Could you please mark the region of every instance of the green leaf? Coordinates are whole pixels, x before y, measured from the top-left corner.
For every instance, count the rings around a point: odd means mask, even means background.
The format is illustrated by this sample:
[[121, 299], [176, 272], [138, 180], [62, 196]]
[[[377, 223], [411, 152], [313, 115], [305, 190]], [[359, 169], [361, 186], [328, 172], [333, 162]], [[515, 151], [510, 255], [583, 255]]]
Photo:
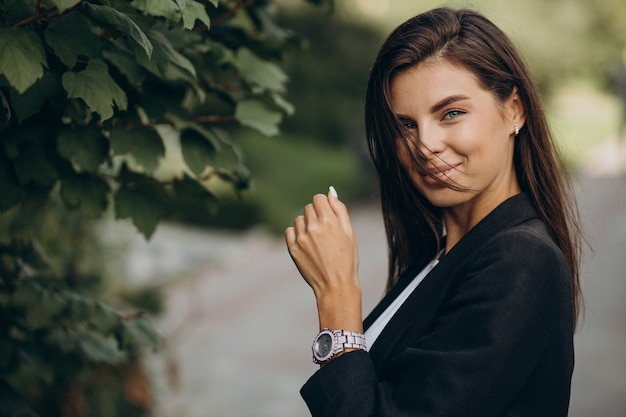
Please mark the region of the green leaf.
[[107, 363], [113, 365], [119, 364], [127, 358], [127, 355], [120, 349], [116, 339], [112, 337], [105, 337], [99, 334], [90, 332], [85, 332], [79, 340], [79, 345], [81, 350], [87, 358], [94, 362], [98, 362]]
[[43, 269], [48, 267], [49, 263], [43, 249], [39, 245], [35, 240], [22, 240], [14, 239], [11, 243], [11, 247], [14, 255], [22, 262], [36, 269]]
[[152, 322], [145, 317], [138, 317], [138, 318], [125, 322], [122, 330], [121, 341], [121, 346], [145, 347], [157, 350], [160, 348], [161, 342], [161, 337], [153, 325]]
[[26, 325], [33, 330], [48, 327], [53, 323], [57, 315], [65, 308], [66, 304], [63, 298], [56, 294], [42, 289], [39, 294], [37, 304], [30, 307], [26, 313]]
[[[6, 95], [4, 91], [0, 90], [0, 132], [7, 126], [12, 118], [12, 113], [9, 102]], [[0, 84], [2, 84], [2, 80], [0, 80]]]
[[165, 148], [162, 140], [159, 134], [153, 127], [145, 126], [129, 128], [117, 127], [112, 130], [110, 138], [112, 148], [114, 153], [118, 155], [131, 154], [137, 163], [143, 167], [147, 172], [152, 173], [157, 167], [160, 161], [165, 156]]
[[37, 303], [40, 295], [38, 290], [34, 286], [31, 282], [24, 282], [17, 287], [11, 298], [12, 305], [18, 309], [27, 310], [35, 306]]
[[194, 0], [175, 0], [178, 4], [182, 13], [184, 28], [187, 29], [193, 29], [195, 25], [196, 20], [199, 20], [203, 23], [208, 27], [210, 27], [210, 19], [207, 13], [204, 5], [199, 3]]
[[37, 0], [5, 0], [0, 3], [0, 14], [6, 21], [8, 25], [12, 25], [31, 16], [37, 15]]
[[47, 28], [44, 33], [45, 39], [55, 53], [68, 68], [72, 68], [76, 63], [79, 56], [84, 56], [88, 58], [97, 58], [101, 56], [102, 52], [102, 43], [94, 33], [92, 25], [80, 14], [69, 14], [62, 19], [55, 19], [50, 21]]
[[74, 130], [63, 130], [59, 135], [57, 143], [57, 149], [60, 155], [71, 161], [80, 168], [92, 172], [96, 172], [101, 164], [106, 160], [109, 152], [109, 142], [99, 129], [86, 127]]
[[41, 41], [34, 32], [28, 29], [20, 28], [0, 28], [0, 75], [4, 74], [10, 85], [14, 87], [20, 94], [23, 93], [39, 79], [43, 76], [43, 67], [47, 66], [45, 53]]
[[95, 300], [86, 296], [76, 293], [72, 293], [68, 298], [68, 303], [70, 310], [70, 314], [73, 321], [81, 323], [85, 323], [88, 322], [94, 313], [96, 302]]
[[54, 320], [55, 316], [61, 312], [66, 306], [65, 300], [57, 294], [30, 283], [18, 286], [13, 296], [13, 306], [25, 311], [25, 323], [29, 329], [34, 330], [50, 325]]
[[172, 64], [186, 71], [195, 79], [197, 76], [195, 67], [190, 60], [177, 51], [171, 44], [168, 38], [161, 32], [154, 30], [150, 31], [151, 38], [156, 45], [158, 43], [161, 54]]
[[241, 75], [245, 79], [261, 89], [263, 91], [268, 91], [283, 92], [285, 89], [285, 85], [288, 80], [287, 76], [280, 67], [273, 63], [262, 59], [257, 56], [244, 46], [237, 51], [237, 58]]
[[120, 110], [126, 110], [127, 106], [127, 97], [124, 92], [109, 75], [107, 66], [103, 61], [97, 60], [91, 60], [85, 70], [80, 72], [65, 72], [62, 77], [62, 84], [68, 94], [68, 98], [79, 98], [83, 100], [91, 110], [99, 114], [102, 121], [106, 120], [112, 117], [114, 113], [113, 108], [115, 105]]
[[31, 183], [45, 187], [49, 187], [53, 185], [58, 176], [56, 170], [48, 158], [46, 150], [40, 145], [36, 143], [22, 143], [19, 148], [19, 154], [14, 161], [14, 167], [15, 173], [20, 183], [24, 185]]
[[147, 175], [143, 173], [137, 172], [131, 169], [126, 161], [123, 161], [117, 175], [117, 180], [122, 184], [129, 186], [133, 186], [139, 184], [149, 184], [154, 182], [154, 178]]
[[249, 169], [243, 164], [239, 164], [238, 166], [233, 169], [229, 170], [222, 170], [217, 173], [223, 180], [233, 183], [231, 184], [238, 190], [247, 190], [250, 186], [250, 177], [251, 177]]
[[208, 212], [215, 213], [218, 206], [218, 199], [212, 194], [200, 183], [186, 174], [184, 174], [183, 178], [174, 181], [173, 186], [176, 202], [190, 201], [194, 203], [200, 203], [210, 211]]
[[59, 14], [60, 14], [73, 7], [77, 4], [81, 2], [83, 0], [50, 0], [58, 9]]
[[123, 318], [115, 311], [111, 308], [97, 301], [93, 306], [91, 313], [88, 318], [93, 328], [103, 335], [111, 335]]
[[133, 0], [130, 5], [141, 11], [152, 16], [160, 17], [164, 17], [166, 21], [166, 25], [169, 27], [177, 23], [181, 20], [182, 14], [180, 8], [175, 1], [169, 0]]
[[208, 48], [208, 53], [210, 53], [212, 59], [216, 64], [221, 65], [228, 65], [237, 66], [238, 64], [237, 59], [235, 55], [232, 50], [228, 48], [224, 45], [218, 42], [205, 41]]
[[144, 50], [148, 57], [151, 57], [153, 46], [145, 34], [133, 20], [125, 14], [118, 11], [110, 7], [106, 6], [95, 5], [91, 3], [85, 3], [85, 7], [90, 16], [94, 19], [95, 22], [107, 28], [115, 33], [125, 34], [129, 36]]
[[37, 14], [37, 0], [5, 0], [0, 3], [0, 14], [6, 21], [10, 25]]
[[222, 135], [219, 135], [211, 129], [194, 122], [185, 122], [182, 126], [179, 121], [179, 129], [186, 134], [189, 134], [185, 131], [188, 129], [196, 133], [201, 137], [208, 141], [214, 150], [215, 154], [212, 159], [211, 165], [216, 169], [233, 169], [240, 164], [242, 159], [240, 149], [227, 138]]
[[201, 176], [204, 171], [215, 163], [216, 147], [195, 129], [187, 128], [181, 132], [180, 140], [182, 151], [186, 164], [192, 172], [198, 176]]
[[147, 185], [139, 185], [135, 186], [121, 186], [118, 190], [115, 196], [115, 202], [116, 218], [120, 219], [127, 218], [131, 218], [138, 230], [144, 235], [146, 239], [150, 239], [158, 224], [167, 213], [164, 206], [163, 201], [162, 191], [153, 186]]
[[93, 218], [99, 217], [104, 211], [108, 204], [108, 194], [110, 190], [108, 184], [99, 177], [88, 174], [79, 174], [68, 176], [63, 178], [60, 194], [66, 206], [70, 208], [79, 209], [86, 217]]
[[138, 60], [134, 54], [129, 53], [124, 50], [114, 49], [112, 50], [108, 50], [103, 53], [107, 60], [109, 62], [119, 70], [119, 72], [125, 76], [129, 83], [134, 86], [139, 86], [143, 82], [145, 71], [143, 67], [138, 62]]
[[22, 94], [18, 94], [14, 89], [10, 91], [11, 104], [20, 124], [33, 115], [39, 113], [44, 105], [46, 100], [53, 103], [62, 102], [65, 98], [65, 92], [61, 85], [60, 76], [56, 73], [49, 71], [45, 71], [43, 77]]
[[79, 336], [74, 332], [70, 333], [69, 334], [67, 330], [60, 328], [53, 327], [48, 330], [47, 334], [44, 339], [46, 344], [54, 347], [54, 348], [66, 353], [76, 353], [78, 342], [77, 337]]
[[257, 130], [265, 135], [270, 136], [278, 134], [278, 125], [282, 119], [282, 116], [280, 112], [269, 109], [265, 104], [260, 101], [252, 99], [244, 100], [237, 103], [237, 107], [235, 113], [235, 118], [244, 126], [250, 127]]
[[[23, 358], [36, 372], [38, 379], [43, 381], [47, 384], [52, 384], [54, 377], [54, 373], [53, 369], [54, 365], [49, 359], [49, 355], [47, 349], [43, 349], [35, 343], [33, 344], [23, 344], [16, 349], [19, 351], [20, 358]], [[34, 413], [28, 415], [35, 417]], [[16, 414], [21, 416], [23, 414]]]
[[271, 95], [271, 96], [274, 103], [275, 104], [280, 108], [285, 111], [286, 114], [290, 116], [294, 114], [295, 110], [294, 106], [289, 102], [282, 96], [279, 94], [275, 93]]
[[14, 181], [10, 172], [11, 167], [9, 165], [9, 161], [0, 156], [0, 190], [3, 190], [0, 193], [0, 213], [4, 212], [18, 203], [21, 190]]
[[168, 70], [172, 64], [184, 70], [195, 79], [196, 77], [196, 70], [193, 64], [185, 57], [173, 48], [167, 37], [162, 33], [156, 30], [152, 30], [147, 33], [154, 47], [152, 56], [148, 57], [142, 53], [137, 53], [136, 56], [139, 62], [147, 69], [159, 77], [167, 79], [179, 79], [182, 77], [177, 77], [173, 78], [168, 76]]

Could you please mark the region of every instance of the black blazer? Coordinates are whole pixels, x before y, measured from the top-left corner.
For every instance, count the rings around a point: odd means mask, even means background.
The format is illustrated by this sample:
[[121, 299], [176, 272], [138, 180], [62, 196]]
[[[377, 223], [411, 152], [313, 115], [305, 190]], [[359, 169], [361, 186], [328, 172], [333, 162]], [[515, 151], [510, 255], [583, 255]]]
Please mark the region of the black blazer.
[[[573, 366], [573, 319], [571, 275], [562, 253], [553, 241], [528, 196], [520, 194], [505, 201], [463, 237], [426, 277], [393, 317], [369, 351], [354, 351], [342, 355], [317, 371], [302, 388], [301, 393], [314, 417], [464, 416], [557, 417], [567, 415]], [[424, 265], [418, 265], [406, 273], [365, 320], [366, 329], [376, 319]]]

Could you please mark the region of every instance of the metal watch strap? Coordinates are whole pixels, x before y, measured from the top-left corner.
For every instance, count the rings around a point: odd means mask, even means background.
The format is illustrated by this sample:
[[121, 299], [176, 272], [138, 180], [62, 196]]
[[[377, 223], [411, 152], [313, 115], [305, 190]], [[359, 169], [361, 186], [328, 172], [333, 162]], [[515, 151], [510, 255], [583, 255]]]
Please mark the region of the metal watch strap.
[[341, 330], [333, 330], [337, 340], [336, 353], [344, 350], [347, 348], [352, 348], [364, 350], [367, 350], [366, 345], [366, 340], [364, 334], [356, 332], [347, 331]]

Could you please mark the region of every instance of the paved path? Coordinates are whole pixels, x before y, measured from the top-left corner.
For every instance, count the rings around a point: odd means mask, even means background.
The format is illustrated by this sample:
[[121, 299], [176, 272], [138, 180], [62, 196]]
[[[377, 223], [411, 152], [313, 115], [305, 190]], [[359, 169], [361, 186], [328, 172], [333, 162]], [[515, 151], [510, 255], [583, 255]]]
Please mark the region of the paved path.
[[[185, 231], [182, 243], [180, 230], [160, 226], [152, 242], [142, 249], [148, 258], [156, 251], [164, 269], [169, 264], [162, 255], [167, 253], [182, 265], [195, 265], [184, 276], [166, 285], [167, 310], [158, 323], [168, 343], [164, 353], [151, 359], [151, 367], [157, 376], [157, 417], [289, 417], [308, 416], [307, 410], [298, 393], [299, 388], [316, 369], [310, 359], [310, 343], [318, 328], [313, 293], [299, 276], [286, 251], [282, 239], [270, 237], [257, 230], [238, 235]], [[587, 310], [584, 324], [576, 336], [577, 360], [572, 390], [571, 417], [624, 417], [626, 410], [626, 256], [626, 176], [589, 178], [579, 184], [578, 193], [585, 231], [596, 253], [586, 255], [583, 267], [583, 276]], [[386, 267], [386, 247], [381, 218], [374, 207], [352, 207], [352, 214], [361, 256], [360, 270], [364, 295], [364, 309], [367, 314], [382, 294]]]
[[583, 323], [575, 338], [576, 350], [576, 364], [573, 381], [570, 417], [622, 417], [626, 414], [626, 210], [626, 175], [616, 177], [588, 179], [580, 184], [578, 197], [585, 233], [593, 252], [587, 252], [582, 265], [582, 282], [585, 299], [585, 315]]

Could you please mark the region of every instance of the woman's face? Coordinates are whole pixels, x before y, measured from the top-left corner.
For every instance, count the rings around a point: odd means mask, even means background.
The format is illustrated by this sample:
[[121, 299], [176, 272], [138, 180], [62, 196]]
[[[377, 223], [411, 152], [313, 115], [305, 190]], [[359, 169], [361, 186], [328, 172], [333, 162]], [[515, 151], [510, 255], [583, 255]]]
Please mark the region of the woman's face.
[[[499, 103], [492, 93], [482, 88], [473, 74], [462, 67], [453, 65], [441, 58], [420, 64], [396, 75], [391, 83], [391, 103], [394, 114], [412, 137], [412, 141], [406, 147], [401, 138], [396, 141], [399, 160], [410, 176], [418, 191], [434, 205], [443, 208], [467, 207], [472, 209], [477, 203], [492, 205], [520, 192], [512, 162], [516, 127], [521, 128], [524, 122], [523, 109], [516, 90], [504, 103]], [[430, 177], [413, 163], [410, 153], [424, 157], [426, 169], [435, 174], [444, 184]], [[448, 188], [446, 184], [460, 187], [461, 191]]]

